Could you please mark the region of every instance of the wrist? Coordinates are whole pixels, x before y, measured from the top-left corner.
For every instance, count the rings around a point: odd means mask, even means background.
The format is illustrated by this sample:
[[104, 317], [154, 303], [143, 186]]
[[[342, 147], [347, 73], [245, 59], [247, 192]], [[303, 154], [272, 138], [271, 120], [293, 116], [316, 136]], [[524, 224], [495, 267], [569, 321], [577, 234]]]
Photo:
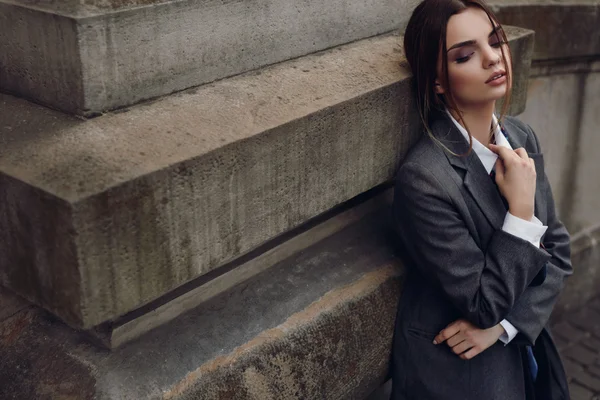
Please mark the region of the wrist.
[[499, 323], [494, 327], [495, 329], [495, 333], [496, 333], [498, 340], [504, 333], [505, 335], [506, 331], [502, 325], [503, 324]]
[[534, 215], [534, 212], [533, 207], [509, 207], [509, 213], [516, 217], [527, 221], [531, 221]]

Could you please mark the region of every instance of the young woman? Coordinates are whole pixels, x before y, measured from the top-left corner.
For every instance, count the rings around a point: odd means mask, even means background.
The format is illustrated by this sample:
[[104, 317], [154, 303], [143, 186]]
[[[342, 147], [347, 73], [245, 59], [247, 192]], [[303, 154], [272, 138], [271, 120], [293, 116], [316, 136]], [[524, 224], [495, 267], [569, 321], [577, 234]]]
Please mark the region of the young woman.
[[569, 235], [557, 217], [538, 139], [530, 127], [516, 119], [494, 115], [497, 100], [503, 99], [506, 110], [511, 89], [511, 61], [505, 33], [495, 17], [480, 0], [425, 0], [415, 10], [407, 27], [404, 40], [406, 56], [412, 70], [416, 98], [424, 129], [424, 135], [408, 155], [398, 171], [395, 189], [394, 212], [399, 233], [406, 252], [407, 276], [399, 305], [393, 349], [393, 399], [436, 400], [520, 400], [527, 399], [548, 400], [569, 398], [564, 370], [546, 326], [565, 279], [571, 272]]

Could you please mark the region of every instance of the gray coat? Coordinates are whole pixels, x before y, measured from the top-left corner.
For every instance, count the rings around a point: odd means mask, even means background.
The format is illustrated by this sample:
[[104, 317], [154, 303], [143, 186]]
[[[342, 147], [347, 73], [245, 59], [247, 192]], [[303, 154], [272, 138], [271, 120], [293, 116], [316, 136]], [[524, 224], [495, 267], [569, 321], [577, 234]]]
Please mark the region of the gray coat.
[[[554, 353], [555, 348], [545, 327], [565, 280], [572, 272], [569, 235], [562, 223], [558, 220], [537, 137], [530, 127], [513, 118], [506, 118], [505, 127], [509, 142], [514, 149], [523, 147], [534, 160], [537, 173], [535, 201], [535, 214], [548, 228], [542, 240], [545, 249], [537, 248], [526, 241], [505, 232], [501, 228], [507, 211], [497, 188], [474, 151], [465, 157], [454, 156], [425, 135], [409, 153], [397, 173], [394, 204], [395, 223], [405, 250], [405, 262], [408, 272], [398, 309], [393, 354], [393, 399], [438, 400], [525, 400], [525, 364], [523, 360], [523, 345], [533, 345], [541, 333]], [[445, 344], [436, 346], [431, 343], [434, 336], [450, 323], [464, 317], [482, 329], [492, 327], [505, 318], [519, 330], [517, 337], [507, 346], [498, 342], [471, 360], [462, 360]], [[469, 144], [448, 118], [441, 118], [431, 126], [435, 137], [456, 154], [465, 153]], [[555, 375], [561, 375], [561, 385], [565, 386], [563, 369], [557, 354], [553, 354]], [[540, 286], [529, 285], [545, 266], [546, 276]], [[568, 398], [568, 394], [555, 390], [552, 399]], [[548, 366], [540, 365], [541, 371]]]

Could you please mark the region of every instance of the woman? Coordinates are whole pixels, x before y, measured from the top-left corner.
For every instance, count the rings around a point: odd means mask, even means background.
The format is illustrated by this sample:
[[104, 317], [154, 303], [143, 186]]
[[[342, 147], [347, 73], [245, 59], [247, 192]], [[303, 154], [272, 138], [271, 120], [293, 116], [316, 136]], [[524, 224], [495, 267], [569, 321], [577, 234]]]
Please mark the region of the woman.
[[503, 99], [505, 110], [510, 96], [511, 76], [510, 52], [503, 29], [490, 11], [480, 0], [425, 0], [415, 10], [407, 27], [404, 40], [406, 56], [412, 70], [417, 103], [424, 127], [424, 135], [411, 151], [398, 171], [395, 189], [394, 210], [398, 230], [406, 251], [407, 276], [399, 305], [393, 348], [393, 399], [438, 400], [482, 400], [569, 399], [564, 370], [546, 325], [565, 278], [571, 274], [569, 235], [557, 216], [537, 137], [529, 126], [513, 118], [494, 115], [497, 100]]

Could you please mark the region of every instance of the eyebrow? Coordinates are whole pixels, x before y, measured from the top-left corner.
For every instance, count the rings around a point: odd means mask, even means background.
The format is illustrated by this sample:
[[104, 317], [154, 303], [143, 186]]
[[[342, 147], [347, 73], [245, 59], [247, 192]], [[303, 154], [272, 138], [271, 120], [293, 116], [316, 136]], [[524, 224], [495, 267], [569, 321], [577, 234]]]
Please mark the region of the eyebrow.
[[[450, 47], [447, 51], [448, 52], [453, 49], [470, 45], [472, 45], [476, 44], [476, 40], [467, 40], [469, 41], [460, 42]], [[492, 30], [488, 36], [488, 38], [489, 38], [498, 33], [499, 33], [502, 28], [499, 26], [495, 26]]]

